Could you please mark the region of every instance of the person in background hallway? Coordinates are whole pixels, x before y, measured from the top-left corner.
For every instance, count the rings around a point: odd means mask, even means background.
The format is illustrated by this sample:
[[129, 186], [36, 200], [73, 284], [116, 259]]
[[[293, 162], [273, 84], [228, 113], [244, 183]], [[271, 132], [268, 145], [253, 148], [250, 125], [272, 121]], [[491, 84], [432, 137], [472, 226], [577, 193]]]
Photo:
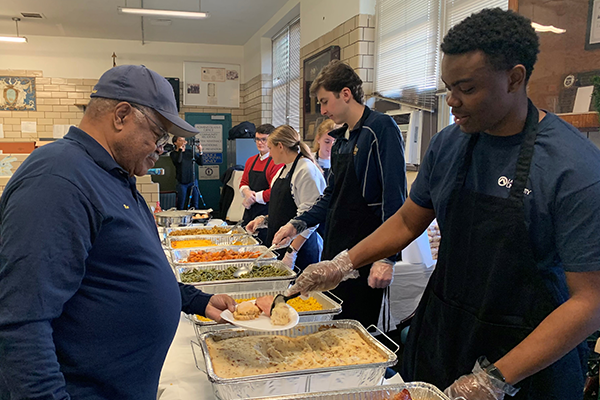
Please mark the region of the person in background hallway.
[[222, 309], [234, 311], [235, 301], [227, 295], [208, 295], [189, 285], [178, 284], [163, 251], [153, 216], [137, 189], [135, 176], [142, 176], [156, 163], [171, 132], [177, 136], [192, 136], [198, 131], [179, 117], [172, 88], [166, 79], [143, 66], [123, 65], [106, 71], [95, 86], [79, 128], [72, 126], [64, 138], [37, 149], [26, 159], [9, 181], [0, 200], [0, 399], [83, 399], [156, 400], [160, 372], [179, 323], [182, 311], [219, 320]]
[[[336, 140], [331, 153], [331, 171], [324, 194], [314, 205], [282, 227], [274, 237], [273, 243], [278, 244], [289, 241], [307, 228], [326, 222], [322, 259], [330, 260], [339, 252], [355, 245], [375, 230], [398, 210], [405, 200], [406, 192], [406, 171], [404, 157], [404, 143], [398, 126], [390, 116], [370, 109], [363, 104], [362, 80], [350, 66], [335, 59], [325, 67], [313, 82], [310, 89], [311, 95], [316, 95], [323, 115], [344, 126], [329, 133]], [[383, 305], [383, 327], [386, 331], [393, 330], [389, 299], [389, 286], [392, 281], [396, 255], [377, 260], [370, 266], [360, 271], [358, 279], [346, 280], [335, 289], [334, 293], [344, 301], [343, 311], [335, 318], [356, 319], [366, 327], [372, 324], [377, 325]]]
[[176, 169], [176, 179], [177, 183], [176, 187], [177, 195], [177, 209], [181, 210], [184, 209], [186, 203], [191, 193], [192, 197], [188, 204], [188, 208], [192, 208], [199, 209], [199, 197], [198, 192], [194, 190], [193, 171], [193, 164], [192, 160], [195, 152], [195, 160], [198, 165], [203, 165], [202, 155], [203, 155], [201, 144], [197, 144], [196, 151], [186, 149], [187, 142], [185, 138], [174, 136], [172, 141], [175, 148], [170, 152], [170, 157]]
[[328, 135], [335, 127], [335, 123], [330, 119], [326, 119], [318, 126], [316, 135], [313, 142], [313, 151], [316, 161], [323, 171], [325, 181], [327, 181], [331, 165], [331, 150], [335, 140], [334, 138]]
[[410, 197], [398, 212], [369, 237], [332, 261], [308, 266], [290, 292], [328, 289], [359, 267], [388, 254], [396, 253], [418, 237], [436, 216], [441, 232], [441, 243], [436, 266], [410, 326], [401, 375], [408, 381], [425, 381], [445, 389], [451, 399], [498, 400], [510, 395], [518, 400], [581, 399], [587, 367], [587, 337], [600, 327], [600, 247], [596, 238], [600, 229], [600, 150], [580, 132], [554, 114], [537, 108], [528, 98], [527, 85], [539, 52], [539, 40], [530, 20], [511, 11], [494, 8], [475, 13], [452, 28], [442, 41], [442, 79], [448, 89], [447, 100], [456, 122], [433, 137], [411, 189]]
[[[322, 194], [326, 184], [321, 171], [315, 161], [308, 146], [301, 139], [297, 131], [290, 126], [284, 125], [277, 128], [269, 136], [267, 144], [274, 162], [284, 164], [271, 182], [271, 199], [273, 206], [269, 208], [269, 216], [260, 216], [256, 218], [247, 225], [248, 231], [252, 233], [259, 227], [267, 227], [267, 237], [266, 246], [271, 246], [273, 237], [279, 228], [284, 225], [291, 219], [309, 208]], [[283, 259], [284, 263], [291, 267], [295, 265], [302, 269], [311, 264], [320, 261], [322, 246], [322, 240], [316, 232], [314, 227], [306, 230], [296, 237], [287, 250]]]
[[[259, 154], [249, 158], [246, 162], [243, 174], [240, 183], [240, 191], [244, 199], [242, 204], [246, 209], [243, 216], [244, 226], [258, 216], [268, 214], [268, 206], [271, 192], [270, 183], [277, 172], [283, 165], [282, 164], [276, 165], [270, 156], [267, 141], [269, 135], [275, 129], [273, 125], [269, 124], [264, 124], [256, 127], [255, 141]], [[264, 243], [266, 240], [266, 230], [259, 230], [258, 236]]]

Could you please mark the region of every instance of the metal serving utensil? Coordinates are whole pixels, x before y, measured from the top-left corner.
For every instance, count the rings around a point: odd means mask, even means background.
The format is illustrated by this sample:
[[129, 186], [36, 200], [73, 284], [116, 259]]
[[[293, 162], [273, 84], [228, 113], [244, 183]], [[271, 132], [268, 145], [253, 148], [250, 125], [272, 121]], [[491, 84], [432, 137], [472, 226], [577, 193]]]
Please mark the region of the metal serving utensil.
[[271, 251], [288, 247], [290, 243], [289, 244], [287, 240], [284, 244], [276, 245], [271, 246], [257, 258], [253, 262], [253, 263], [247, 266], [240, 266], [232, 275], [236, 278], [242, 277], [240, 276], [250, 273], [255, 265], [258, 265], [258, 261], [266, 256]]
[[224, 234], [228, 235], [233, 235], [234, 231], [238, 228], [243, 224], [243, 220], [241, 220], [237, 222], [229, 231]]

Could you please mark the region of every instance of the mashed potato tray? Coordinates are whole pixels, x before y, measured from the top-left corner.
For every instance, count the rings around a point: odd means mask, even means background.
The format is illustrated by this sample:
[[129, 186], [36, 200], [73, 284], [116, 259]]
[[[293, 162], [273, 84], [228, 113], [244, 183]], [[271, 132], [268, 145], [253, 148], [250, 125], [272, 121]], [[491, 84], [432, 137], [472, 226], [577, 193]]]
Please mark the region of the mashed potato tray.
[[[202, 334], [199, 339], [200, 345], [192, 342], [192, 346], [197, 368], [205, 372], [212, 385], [215, 396], [222, 400], [259, 398], [277, 395], [286, 395], [337, 390], [341, 390], [351, 387], [363, 387], [379, 385], [382, 381], [386, 368], [397, 364], [397, 357], [395, 352], [391, 351], [371, 335], [357, 320], [335, 320], [326, 322], [312, 322], [300, 323], [295, 327], [284, 331], [268, 332], [260, 332], [244, 330], [237, 328], [227, 329]], [[385, 358], [383, 362], [342, 366], [315, 368], [303, 370], [274, 373], [234, 378], [222, 378], [215, 373], [206, 342], [208, 338], [222, 339], [254, 335], [279, 335], [294, 337], [315, 333], [327, 327], [336, 328], [348, 328], [356, 330], [364, 340], [376, 349]], [[204, 358], [204, 364], [198, 353], [198, 346], [201, 350]]]

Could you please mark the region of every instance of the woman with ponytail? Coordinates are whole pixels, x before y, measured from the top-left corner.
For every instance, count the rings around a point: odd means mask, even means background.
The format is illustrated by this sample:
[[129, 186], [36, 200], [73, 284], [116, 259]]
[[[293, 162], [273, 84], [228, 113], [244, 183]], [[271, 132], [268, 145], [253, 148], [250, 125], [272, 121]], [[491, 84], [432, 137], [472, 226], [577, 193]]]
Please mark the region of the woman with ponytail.
[[329, 174], [331, 162], [330, 158], [331, 156], [331, 150], [335, 140], [332, 136], [329, 136], [329, 132], [336, 128], [334, 121], [330, 119], [326, 119], [318, 126], [316, 135], [313, 144], [313, 151], [316, 161], [323, 171], [325, 180], [327, 181]]
[[[299, 134], [291, 126], [283, 125], [274, 130], [269, 136], [267, 143], [274, 164], [286, 164], [274, 177], [271, 183], [271, 195], [268, 216], [258, 216], [245, 227], [252, 234], [256, 229], [267, 228], [267, 236], [266, 245], [270, 246], [276, 232], [293, 218], [305, 211], [322, 195], [326, 185], [322, 172], [315, 160], [307, 144], [302, 141]], [[288, 248], [283, 260], [289, 267], [295, 263], [301, 270], [311, 264], [319, 261], [322, 248], [322, 240], [315, 231], [317, 226], [306, 230], [296, 237]]]

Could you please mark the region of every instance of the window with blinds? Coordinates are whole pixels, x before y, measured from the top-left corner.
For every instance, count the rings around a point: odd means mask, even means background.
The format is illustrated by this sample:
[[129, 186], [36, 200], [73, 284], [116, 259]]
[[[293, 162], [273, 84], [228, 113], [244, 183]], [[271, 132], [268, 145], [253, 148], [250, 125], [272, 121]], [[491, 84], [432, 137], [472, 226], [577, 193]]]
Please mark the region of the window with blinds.
[[294, 21], [287, 26], [272, 39], [272, 55], [273, 87], [272, 96], [273, 102], [272, 113], [272, 122], [275, 127], [286, 124], [299, 131], [300, 121], [300, 22], [299, 19]]
[[438, 0], [379, 0], [377, 20], [378, 31], [376, 57], [376, 91], [386, 97], [399, 98], [407, 102], [433, 107], [436, 100], [435, 96], [438, 62], [438, 31], [439, 9]]
[[449, 29], [468, 16], [485, 8], [499, 7], [508, 10], [508, 0], [377, 0], [377, 29], [375, 75], [375, 90], [385, 97], [400, 99], [406, 102], [430, 108], [437, 108], [436, 90], [440, 87], [440, 67], [442, 54], [439, 48], [442, 39]]

